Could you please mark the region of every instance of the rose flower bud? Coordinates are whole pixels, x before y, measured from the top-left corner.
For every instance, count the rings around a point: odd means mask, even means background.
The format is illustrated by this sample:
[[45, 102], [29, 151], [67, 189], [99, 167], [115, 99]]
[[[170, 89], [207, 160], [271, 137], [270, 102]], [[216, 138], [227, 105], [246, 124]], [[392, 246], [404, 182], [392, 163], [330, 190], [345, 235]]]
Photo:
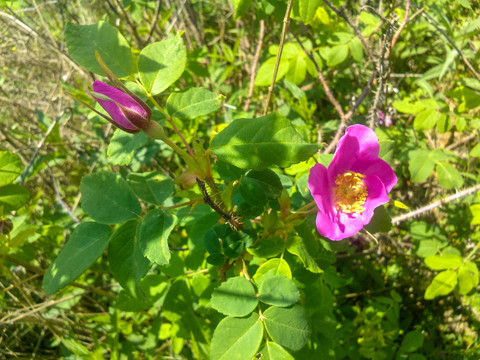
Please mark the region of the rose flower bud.
[[92, 94], [95, 99], [111, 117], [101, 115], [120, 129], [129, 133], [135, 133], [148, 128], [152, 113], [148, 105], [137, 96], [130, 91], [126, 92], [116, 87], [111, 86], [103, 82], [96, 80], [93, 84], [93, 90]]

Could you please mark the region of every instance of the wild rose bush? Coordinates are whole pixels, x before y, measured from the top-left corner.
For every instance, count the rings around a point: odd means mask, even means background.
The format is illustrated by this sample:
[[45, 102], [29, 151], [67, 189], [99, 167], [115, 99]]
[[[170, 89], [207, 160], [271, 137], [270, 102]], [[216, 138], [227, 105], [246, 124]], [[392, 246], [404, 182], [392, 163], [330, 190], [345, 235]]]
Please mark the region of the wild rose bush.
[[[269, 1], [191, 2], [181, 5], [159, 2], [156, 9], [141, 1], [118, 3], [125, 21], [106, 18], [86, 23], [72, 18], [65, 28], [66, 49], [74, 64], [92, 75], [65, 87], [75, 100], [75, 121], [93, 134], [86, 154], [68, 153], [68, 161], [85, 166], [75, 182], [81, 207], [73, 211], [62, 201], [62, 210], [33, 224], [34, 205], [41, 195], [31, 196], [24, 184], [43, 170], [22, 169], [20, 158], [11, 152], [0, 152], [0, 235], [3, 272], [18, 284], [15, 266], [42, 273], [41, 295], [50, 303], [41, 317], [56, 320], [68, 313], [79, 325], [69, 319], [68, 337], [50, 327], [49, 346], [69, 358], [290, 359], [378, 359], [477, 358], [478, 269], [477, 264], [479, 209], [477, 122], [479, 80], [477, 69], [478, 27], [473, 3], [458, 2], [443, 10], [433, 4], [392, 3], [377, 9], [357, 5], [303, 0]], [[36, 249], [41, 243], [43, 254], [38, 260], [27, 249]], [[15, 314], [3, 318], [8, 326], [19, 317]], [[216, 27], [220, 12], [228, 21]], [[49, 215], [49, 205], [37, 213]], [[460, 21], [452, 15], [469, 13]], [[444, 22], [443, 11], [453, 20]], [[207, 27], [200, 32], [197, 21]], [[457, 319], [460, 327], [446, 320]]]

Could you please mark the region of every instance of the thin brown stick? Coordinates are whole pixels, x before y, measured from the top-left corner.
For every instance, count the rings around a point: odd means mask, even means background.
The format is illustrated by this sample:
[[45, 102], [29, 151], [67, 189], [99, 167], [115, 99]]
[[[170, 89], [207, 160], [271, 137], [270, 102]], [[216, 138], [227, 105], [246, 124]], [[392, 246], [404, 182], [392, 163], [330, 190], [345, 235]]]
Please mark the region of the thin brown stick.
[[332, 104], [340, 116], [342, 120], [345, 116], [343, 110], [331, 91], [319, 67], [312, 54], [308, 52], [299, 38], [292, 30], [291, 32], [294, 37], [306, 55], [307, 55], [314, 65], [316, 69], [318, 78], [322, 84], [328, 99]]
[[47, 25], [41, 12], [40, 11], [38, 6], [35, 0], [33, 0], [33, 5], [35, 6], [35, 10], [37, 13], [44, 28], [54, 47], [57, 47], [57, 44], [50, 31]]
[[53, 187], [55, 191], [57, 198], [57, 200], [61, 206], [69, 215], [76, 223], [80, 223], [80, 221], [74, 214], [66, 204], [63, 200], [59, 189], [58, 186], [57, 181], [52, 175], [52, 181]]
[[295, 33], [291, 31], [294, 37], [305, 53], [313, 63], [317, 71], [318, 77], [324, 88], [327, 97], [339, 114], [341, 122], [337, 130], [337, 132], [334, 138], [323, 152], [326, 153], [330, 153], [342, 135], [348, 122], [363, 101], [370, 92], [371, 91], [371, 87], [377, 75], [377, 70], [375, 66], [370, 78], [366, 85], [363, 89], [357, 100], [350, 110], [345, 114], [339, 103], [331, 91], [321, 71], [312, 54], [307, 51], [298, 37]]
[[273, 91], [278, 71], [280, 61], [283, 49], [286, 33], [290, 19], [290, 15], [293, 3], [293, 0], [289, 0], [286, 11], [280, 40], [279, 49], [277, 54], [275, 66], [272, 81], [268, 93], [267, 98], [265, 103], [264, 114], [265, 115], [267, 114], [269, 105]]
[[157, 0], [156, 5], [154, 17], [152, 22], [150, 30], [149, 35], [144, 45], [145, 46], [150, 43], [153, 33], [158, 22], [160, 10], [161, 2], [161, 0]]
[[259, 55], [260, 57], [261, 50], [263, 43], [264, 34], [265, 26], [263, 18], [260, 22], [259, 37], [255, 53], [253, 60], [250, 76], [250, 81], [248, 95], [244, 107], [244, 112], [248, 111], [251, 101], [253, 95], [254, 87], [254, 82], [256, 73], [256, 69], [258, 65]]
[[44, 135], [38, 143], [31, 158], [20, 178], [20, 184], [23, 185], [26, 177], [27, 176], [31, 166], [32, 166], [41, 148], [49, 135], [56, 125], [58, 121], [59, 118], [56, 118], [50, 125]]
[[420, 215], [427, 212], [431, 211], [436, 208], [446, 204], [450, 202], [454, 201], [480, 190], [480, 183], [474, 186], [463, 190], [453, 195], [447, 197], [443, 199], [433, 202], [432, 203], [399, 216], [392, 218], [392, 224], [400, 223], [401, 222], [412, 218]]

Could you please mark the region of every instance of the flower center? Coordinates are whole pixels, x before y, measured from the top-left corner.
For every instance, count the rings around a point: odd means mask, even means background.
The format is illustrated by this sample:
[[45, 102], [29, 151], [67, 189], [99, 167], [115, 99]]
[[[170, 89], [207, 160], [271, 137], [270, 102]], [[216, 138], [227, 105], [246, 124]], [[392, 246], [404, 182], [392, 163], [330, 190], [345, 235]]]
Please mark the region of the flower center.
[[345, 213], [354, 213], [361, 214], [365, 209], [364, 204], [365, 204], [368, 193], [367, 189], [362, 179], [366, 176], [352, 171], [348, 171], [343, 174], [339, 174], [335, 179], [334, 196], [334, 203], [336, 204], [336, 208]]

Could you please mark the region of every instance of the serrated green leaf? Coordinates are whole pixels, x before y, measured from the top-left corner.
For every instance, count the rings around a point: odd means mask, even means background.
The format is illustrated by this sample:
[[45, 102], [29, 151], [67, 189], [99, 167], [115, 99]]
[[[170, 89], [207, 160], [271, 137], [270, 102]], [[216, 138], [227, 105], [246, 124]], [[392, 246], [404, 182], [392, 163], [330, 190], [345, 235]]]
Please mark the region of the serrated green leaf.
[[394, 101], [392, 105], [393, 105], [394, 108], [400, 112], [410, 114], [417, 114], [421, 112], [421, 111], [425, 109], [425, 105], [417, 101], [415, 102], [411, 102], [410, 98], [405, 98], [400, 101]]
[[432, 239], [433, 240], [427, 239], [421, 241], [417, 250], [416, 253], [418, 256], [426, 258], [430, 255], [434, 255], [438, 253], [440, 249], [441, 249], [446, 246], [446, 243], [438, 240]]
[[290, 59], [289, 67], [287, 72], [285, 75], [286, 80], [291, 82], [296, 85], [300, 85], [305, 79], [307, 70], [307, 66], [304, 54], [299, 52], [298, 55]]
[[137, 297], [137, 289], [141, 280], [149, 270], [151, 263], [143, 254], [140, 250], [138, 242], [136, 238], [137, 220], [131, 220], [119, 227], [111, 236], [108, 251], [108, 257], [110, 268], [115, 279], [119, 282], [122, 287], [126, 289], [135, 297]]
[[160, 209], [156, 209], [147, 213], [140, 221], [137, 228], [137, 236], [138, 246], [143, 255], [151, 261], [159, 265], [168, 265], [171, 256], [168, 244], [168, 238], [170, 234], [177, 222], [177, 218], [168, 212]]
[[[276, 61], [276, 57], [271, 57], [263, 63], [260, 67], [258, 71], [254, 82], [255, 86], [269, 86], [272, 80]], [[290, 62], [282, 55], [277, 72], [276, 79], [277, 82], [284, 77], [287, 72], [289, 68]]]
[[447, 189], [460, 188], [463, 186], [463, 178], [461, 174], [458, 170], [448, 163], [444, 162], [438, 162], [436, 165], [436, 169], [437, 177], [439, 182], [443, 187]]
[[21, 171], [22, 165], [21, 160], [17, 155], [7, 151], [0, 151], [0, 187], [11, 183], [18, 177], [21, 175]]
[[305, 24], [309, 24], [314, 18], [316, 14], [317, 9], [320, 5], [322, 3], [321, 0], [299, 0], [297, 1], [298, 9], [298, 14], [300, 18]]
[[222, 320], [218, 325], [213, 334], [210, 349], [210, 360], [251, 360], [257, 352], [263, 337], [263, 325], [257, 314], [254, 313], [245, 318], [228, 317]]
[[145, 47], [138, 56], [138, 69], [140, 78], [147, 91], [153, 95], [157, 95], [166, 89], [178, 79], [182, 74], [185, 68], [187, 58], [185, 46], [180, 35], [177, 34], [162, 41], [156, 42]]
[[80, 189], [82, 196], [82, 208], [86, 214], [99, 223], [110, 224], [115, 224], [124, 222], [140, 216], [141, 212], [141, 207], [139, 202], [126, 180], [115, 174], [110, 172], [99, 172], [82, 178]]
[[136, 312], [148, 309], [160, 298], [165, 297], [169, 284], [168, 278], [164, 275], [160, 274], [152, 274], [144, 277], [140, 282], [139, 287], [141, 291], [137, 292], [137, 297], [133, 297], [126, 289], [122, 290], [118, 295], [114, 305], [115, 308], [123, 311], [132, 312]]
[[260, 286], [264, 279], [269, 276], [282, 275], [290, 279], [292, 278], [291, 270], [287, 262], [283, 259], [277, 258], [269, 260], [260, 266], [257, 270], [253, 277], [256, 283]]
[[139, 198], [151, 204], [160, 205], [175, 192], [175, 186], [173, 181], [162, 173], [158, 171], [149, 171], [151, 172], [135, 173], [131, 173], [127, 176], [127, 180], [135, 193]]
[[463, 258], [459, 256], [455, 255], [430, 255], [425, 258], [425, 263], [430, 269], [435, 270], [439, 270], [452, 269], [460, 267], [463, 263]]
[[355, 37], [354, 37], [348, 44], [351, 54], [355, 61], [359, 62], [363, 61], [363, 46], [359, 38]]
[[193, 119], [197, 117], [209, 114], [216, 111], [220, 108], [222, 101], [224, 97], [209, 91], [203, 88], [191, 88], [183, 92], [172, 93], [167, 100], [167, 112], [173, 117], [177, 117], [183, 119]]
[[15, 184], [9, 184], [4, 186], [0, 187], [0, 206], [4, 206], [3, 207], [5, 211], [12, 211], [17, 210], [26, 204], [30, 198], [30, 193], [27, 188], [23, 186]]
[[235, 9], [234, 14], [234, 20], [238, 20], [251, 6], [252, 0], [233, 0], [234, 8]]
[[252, 284], [245, 277], [234, 277], [223, 283], [214, 290], [210, 302], [212, 307], [225, 315], [236, 317], [242, 317], [251, 313], [256, 307], [258, 303], [258, 299], [255, 295], [255, 290]]
[[413, 125], [415, 130], [419, 131], [432, 129], [436, 124], [440, 117], [440, 114], [436, 109], [428, 108], [418, 113], [414, 120], [414, 124]]
[[479, 274], [477, 266], [474, 262], [465, 262], [458, 271], [458, 292], [462, 295], [466, 295], [479, 284]]
[[417, 331], [412, 331], [408, 332], [402, 340], [402, 341], [399, 352], [403, 353], [408, 352], [412, 352], [422, 347], [424, 342], [424, 336], [420, 331], [416, 330]]
[[448, 91], [448, 96], [452, 97], [456, 99], [460, 102], [456, 110], [461, 113], [466, 112], [479, 106], [480, 106], [480, 98], [479, 94], [475, 91], [467, 87], [463, 86], [460, 86], [449, 92]]
[[272, 305], [283, 307], [293, 305], [298, 301], [300, 294], [294, 282], [290, 279], [282, 275], [277, 275], [266, 278], [259, 287], [259, 300], [267, 304]]
[[223, 247], [225, 255], [229, 257], [234, 258], [238, 257], [245, 249], [252, 245], [255, 239], [255, 235], [252, 231], [247, 229], [242, 231], [236, 231], [231, 233], [223, 239]]
[[302, 238], [298, 236], [295, 236], [290, 238], [287, 244], [287, 251], [299, 257], [304, 265], [306, 269], [314, 273], [322, 273], [323, 271], [319, 266], [315, 260], [309, 253], [307, 248]]
[[52, 294], [72, 282], [79, 276], [101, 255], [108, 244], [111, 232], [111, 230], [109, 226], [92, 222], [86, 222], [78, 225], [56, 259], [48, 268], [43, 279], [43, 288], [47, 294]]
[[256, 180], [260, 185], [263, 189], [265, 196], [272, 199], [275, 199], [279, 197], [283, 189], [282, 183], [281, 183], [280, 179], [276, 173], [269, 169], [263, 169], [265, 170], [258, 171], [252, 170], [247, 173], [246, 177]]
[[414, 182], [421, 182], [427, 179], [431, 174], [435, 166], [434, 156], [433, 152], [426, 151], [422, 151], [417, 155], [410, 160], [409, 165], [409, 169], [411, 176], [411, 180]]
[[473, 216], [472, 220], [471, 221], [471, 225], [480, 225], [480, 204], [473, 204], [475, 205], [471, 205], [470, 208], [469, 208]]
[[279, 114], [273, 113], [259, 118], [249, 119], [248, 118], [235, 120], [222, 131], [214, 137], [211, 143], [210, 148], [214, 154], [224, 161], [234, 165], [240, 168], [260, 170], [274, 164], [283, 167], [287, 167], [293, 164], [306, 160], [316, 152], [318, 148], [317, 145], [306, 143], [301, 137], [289, 120]]
[[299, 350], [306, 344], [310, 334], [310, 330], [305, 309], [297, 305], [291, 306], [293, 307], [283, 308], [273, 306], [266, 310], [263, 314], [265, 326], [270, 336], [275, 342], [288, 349], [295, 351]]
[[67, 24], [65, 32], [65, 38], [69, 54], [76, 63], [90, 71], [100, 75], [104, 75], [103, 71], [96, 59], [94, 51], [96, 50], [104, 61], [107, 67], [118, 77], [126, 77], [132, 73], [133, 65], [132, 53], [128, 43], [120, 33], [117, 28], [105, 22], [89, 25], [81, 25]]
[[272, 341], [267, 341], [265, 345], [264, 345], [258, 353], [262, 355], [261, 359], [264, 360], [294, 360], [293, 356], [288, 353], [288, 351], [283, 348], [278, 344]]
[[480, 143], [477, 144], [471, 149], [469, 154], [471, 155], [469, 156], [476, 157], [480, 157]]
[[280, 237], [270, 238], [262, 239], [253, 247], [248, 248], [247, 251], [256, 257], [265, 258], [273, 257], [281, 253], [285, 247], [285, 243], [283, 241]]
[[340, 64], [347, 59], [349, 47], [348, 44], [342, 44], [329, 47], [324, 47], [320, 48], [320, 54], [326, 61], [327, 66], [333, 67]]
[[144, 132], [140, 132], [136, 134], [131, 134], [127, 133], [120, 129], [116, 129], [112, 138], [109, 143], [107, 151], [108, 159], [111, 164], [118, 165], [129, 165], [133, 158], [135, 151], [147, 144], [151, 140]]
[[431, 300], [439, 296], [443, 296], [448, 294], [453, 291], [453, 290], [457, 284], [457, 280], [458, 276], [456, 271], [452, 270], [446, 270], [436, 275], [432, 282], [427, 288], [424, 296], [426, 300]]

